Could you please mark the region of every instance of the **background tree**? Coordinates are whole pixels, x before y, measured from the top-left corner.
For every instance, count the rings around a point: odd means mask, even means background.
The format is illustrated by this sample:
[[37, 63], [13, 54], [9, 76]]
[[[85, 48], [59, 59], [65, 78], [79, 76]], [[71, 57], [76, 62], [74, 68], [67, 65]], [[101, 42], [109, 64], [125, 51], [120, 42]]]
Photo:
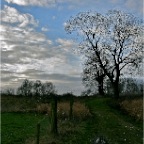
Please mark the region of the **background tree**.
[[17, 93], [18, 95], [27, 96], [32, 96], [32, 94], [33, 82], [28, 80], [29, 79], [25, 79], [20, 87], [18, 88]]
[[[87, 89], [81, 92], [81, 96], [88, 96], [93, 95], [93, 90], [92, 92], [91, 88], [87, 88]], [[94, 94], [95, 94], [95, 93], [94, 92]]]
[[82, 79], [85, 86], [89, 88], [90, 89], [95, 93], [97, 93], [97, 85], [98, 87], [98, 91], [99, 95], [104, 95], [104, 80], [106, 76], [104, 72], [98, 64], [97, 64], [95, 59], [92, 59], [95, 57], [91, 57], [93, 58], [89, 58], [85, 63], [85, 66], [83, 72], [83, 79]]
[[48, 100], [46, 99], [50, 98], [51, 94], [55, 94], [56, 92], [55, 87], [51, 82], [47, 82], [43, 83], [39, 80], [34, 81], [36, 82], [32, 81], [31, 81], [27, 79], [25, 79], [22, 83], [20, 87], [18, 88], [17, 93], [18, 95], [27, 96], [35, 96], [35, 97], [39, 99], [37, 100]]
[[50, 95], [51, 93], [55, 93], [55, 86], [50, 82], [46, 82], [42, 84], [42, 90], [41, 88], [42, 94], [43, 95]]
[[42, 84], [40, 80], [36, 80], [33, 85], [34, 89], [34, 94], [36, 97], [40, 97], [42, 94]]
[[[121, 79], [120, 77], [119, 87], [120, 91], [120, 95], [125, 95], [123, 96], [128, 95], [132, 95], [130, 96], [135, 95], [133, 96], [137, 95], [139, 96], [143, 95], [143, 81], [141, 80], [135, 79], [131, 77], [122, 77]], [[106, 88], [106, 93], [109, 94], [113, 94], [114, 92], [112, 88], [112, 86], [109, 80], [108, 79], [106, 83], [106, 87], [105, 90]]]
[[85, 55], [89, 55], [89, 57], [95, 55], [98, 61], [96, 62], [101, 68], [108, 77], [112, 85], [114, 90], [114, 94], [116, 98], [119, 98], [119, 80], [123, 69], [129, 66], [134, 66], [136, 67], [141, 62], [142, 54], [143, 40], [142, 42], [143, 28], [142, 21], [130, 14], [115, 10], [111, 11], [110, 11], [105, 15], [103, 15], [99, 13], [93, 12], [88, 12], [80, 13], [74, 17], [71, 18], [67, 23], [65, 27], [65, 30], [70, 33], [74, 31], [76, 31], [82, 38], [82, 42], [80, 43], [80, 47], [85, 54]]
[[6, 89], [1, 91], [1, 95], [11, 96], [15, 95], [15, 92], [13, 88], [8, 88]]
[[137, 95], [143, 95], [143, 81], [141, 81], [130, 77], [128, 78], [124, 78], [121, 80], [123, 84], [123, 89], [122, 94], [126, 94]]
[[53, 83], [49, 82], [46, 82], [42, 84], [41, 89], [42, 96], [41, 97], [44, 102], [46, 102], [48, 98], [52, 97], [50, 96], [56, 93], [55, 86], [54, 87]]

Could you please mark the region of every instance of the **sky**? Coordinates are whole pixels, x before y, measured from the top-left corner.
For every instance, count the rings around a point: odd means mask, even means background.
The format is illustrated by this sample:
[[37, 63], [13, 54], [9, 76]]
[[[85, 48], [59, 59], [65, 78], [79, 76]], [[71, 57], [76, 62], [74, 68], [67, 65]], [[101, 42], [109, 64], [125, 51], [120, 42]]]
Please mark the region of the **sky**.
[[69, 20], [71, 16], [74, 16], [80, 12], [92, 11], [96, 11], [103, 14], [113, 9], [120, 10], [131, 13], [140, 18], [143, 19], [143, 0], [1, 0], [1, 20], [0, 29], [1, 51], [1, 89], [12, 88], [16, 88], [20, 86], [24, 79], [28, 79], [33, 81], [37, 80], [41, 80], [43, 82], [47, 81], [51, 82], [55, 85], [58, 92], [60, 94], [68, 92], [72, 92], [77, 95], [80, 95], [85, 88], [82, 84], [82, 77], [83, 61], [84, 57], [79, 53], [77, 51], [78, 47], [78, 43], [77, 38], [73, 35], [67, 34], [64, 28], [65, 23]]

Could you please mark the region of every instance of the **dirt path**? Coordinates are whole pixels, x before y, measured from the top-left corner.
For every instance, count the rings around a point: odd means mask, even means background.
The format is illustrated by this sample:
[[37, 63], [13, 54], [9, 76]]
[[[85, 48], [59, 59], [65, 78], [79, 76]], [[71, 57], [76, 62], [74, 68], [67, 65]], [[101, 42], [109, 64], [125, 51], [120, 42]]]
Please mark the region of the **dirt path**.
[[109, 141], [110, 144], [140, 144], [144, 143], [142, 141], [143, 132], [142, 127], [142, 123], [138, 122], [136, 122], [128, 116], [124, 115], [117, 110], [112, 109], [107, 103], [107, 99], [94, 99], [86, 102], [86, 103], [90, 109], [90, 110], [94, 117], [94, 124], [93, 122], [94, 127], [96, 127], [98, 136], [102, 136]]

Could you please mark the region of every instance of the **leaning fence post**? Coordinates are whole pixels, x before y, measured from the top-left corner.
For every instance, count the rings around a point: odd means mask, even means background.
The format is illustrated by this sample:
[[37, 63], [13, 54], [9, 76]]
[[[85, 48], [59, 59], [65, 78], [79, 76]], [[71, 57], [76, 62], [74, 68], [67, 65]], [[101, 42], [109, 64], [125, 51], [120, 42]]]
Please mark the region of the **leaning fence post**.
[[36, 144], [39, 144], [40, 130], [40, 123], [38, 123], [37, 126], [37, 139]]

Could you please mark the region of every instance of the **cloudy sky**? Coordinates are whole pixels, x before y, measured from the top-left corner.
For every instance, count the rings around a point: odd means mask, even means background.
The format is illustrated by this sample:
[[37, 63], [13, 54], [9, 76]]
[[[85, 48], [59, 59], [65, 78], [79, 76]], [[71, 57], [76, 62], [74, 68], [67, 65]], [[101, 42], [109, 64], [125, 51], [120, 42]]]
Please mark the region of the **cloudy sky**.
[[78, 43], [73, 35], [69, 35], [65, 32], [64, 27], [65, 22], [72, 16], [75, 16], [77, 13], [91, 10], [96, 11], [103, 14], [112, 9], [116, 9], [121, 10], [132, 13], [137, 16], [142, 18], [143, 10], [143, 0], [1, 0], [1, 23], [0, 27], [1, 53], [1, 85], [2, 89], [7, 88], [17, 88], [22, 82], [26, 78], [33, 81], [37, 80], [41, 80], [42, 82], [49, 81], [53, 82], [57, 89], [59, 93], [63, 93], [72, 91], [75, 94], [80, 94], [84, 89], [81, 82], [82, 64], [83, 58], [76, 50], [78, 46]]

